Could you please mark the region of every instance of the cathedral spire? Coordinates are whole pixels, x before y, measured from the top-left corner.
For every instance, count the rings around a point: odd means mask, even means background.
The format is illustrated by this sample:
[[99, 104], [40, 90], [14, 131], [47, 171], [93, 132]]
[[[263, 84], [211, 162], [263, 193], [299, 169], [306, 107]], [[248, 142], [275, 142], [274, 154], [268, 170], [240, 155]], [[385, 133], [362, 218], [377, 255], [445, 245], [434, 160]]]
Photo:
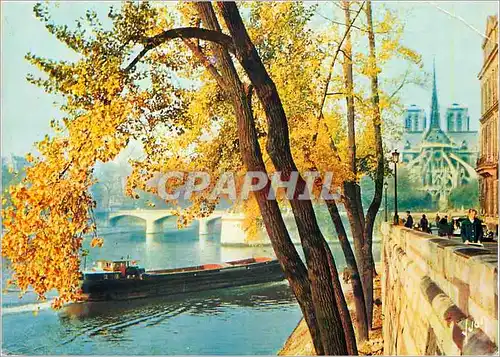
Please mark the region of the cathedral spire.
[[433, 67], [433, 83], [432, 100], [430, 118], [430, 125], [428, 130], [425, 135], [424, 140], [427, 144], [432, 143], [441, 145], [445, 144], [449, 145], [451, 142], [449, 137], [441, 130], [440, 123], [440, 119], [438, 101], [437, 96], [436, 75], [435, 64], [434, 60]]
[[438, 101], [437, 96], [436, 75], [435, 63], [435, 59], [434, 58], [433, 65], [433, 81], [432, 102], [431, 106], [430, 125], [430, 129], [435, 128], [441, 129], [440, 128], [440, 119]]

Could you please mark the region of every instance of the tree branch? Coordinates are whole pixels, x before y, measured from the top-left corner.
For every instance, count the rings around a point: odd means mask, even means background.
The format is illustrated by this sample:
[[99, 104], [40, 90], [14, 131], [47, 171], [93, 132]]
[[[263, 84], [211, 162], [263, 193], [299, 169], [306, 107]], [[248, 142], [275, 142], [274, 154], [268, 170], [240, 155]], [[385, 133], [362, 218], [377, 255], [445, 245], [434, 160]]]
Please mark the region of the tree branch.
[[365, 3], [365, 0], [363, 2], [357, 11], [353, 19], [350, 23], [345, 32], [343, 37], [338, 46], [336, 51], [332, 62], [330, 66], [328, 75], [326, 80], [322, 98], [320, 105], [318, 116], [319, 120], [322, 116], [323, 109], [326, 99], [328, 89], [330, 81], [332, 76], [335, 63], [339, 53], [342, 49], [342, 45], [355, 22], [362, 10]]
[[205, 67], [210, 73], [222, 89], [226, 89], [226, 84], [223, 78], [219, 73], [215, 67], [206, 56], [202, 52], [198, 45], [189, 40], [184, 38], [183, 41], [190, 49], [193, 53], [198, 59]]
[[125, 69], [125, 73], [133, 69], [136, 65], [149, 51], [170, 40], [178, 38], [187, 39], [195, 38], [216, 43], [226, 48], [230, 52], [235, 52], [233, 42], [230, 36], [228, 36], [220, 32], [194, 27], [186, 27], [182, 28], [177, 28], [168, 30], [153, 37], [147, 39], [144, 47]]
[[[330, 81], [332, 76], [335, 63], [339, 53], [342, 52], [346, 55], [342, 48], [344, 42], [347, 36], [363, 8], [366, 0], [361, 4], [353, 19], [349, 24], [340, 43], [339, 43], [332, 62], [330, 66], [328, 75], [326, 80], [322, 98], [320, 105], [319, 112], [317, 116], [318, 121], [322, 121], [323, 115], [323, 109], [328, 93], [328, 89]], [[339, 153], [334, 141], [330, 136], [330, 146], [334, 153], [337, 160], [341, 161]], [[315, 142], [318, 136], [316, 131], [313, 137], [313, 142]], [[328, 131], [327, 125], [323, 121], [323, 124]]]
[[409, 73], [409, 68], [408, 68], [405, 73], [402, 81], [392, 94], [389, 96], [389, 100], [393, 100], [392, 99], [403, 87], [406, 83], [406, 80]]
[[[354, 98], [358, 100], [360, 103], [362, 105], [366, 107], [367, 105], [363, 102], [366, 100], [357, 94], [353, 94]], [[334, 95], [345, 95], [348, 93], [344, 92], [329, 92], [331, 93], [327, 93], [327, 96]]]
[[[334, 24], [337, 24], [343, 26], [348, 26], [348, 25], [342, 22], [331, 19], [326, 16], [322, 15], [321, 13], [316, 10], [315, 11], [316, 15], [317, 15], [326, 20]], [[363, 32], [368, 32], [368, 30], [359, 26], [351, 25], [351, 27]], [[386, 34], [390, 32], [388, 31], [374, 31], [374, 33], [379, 34]]]

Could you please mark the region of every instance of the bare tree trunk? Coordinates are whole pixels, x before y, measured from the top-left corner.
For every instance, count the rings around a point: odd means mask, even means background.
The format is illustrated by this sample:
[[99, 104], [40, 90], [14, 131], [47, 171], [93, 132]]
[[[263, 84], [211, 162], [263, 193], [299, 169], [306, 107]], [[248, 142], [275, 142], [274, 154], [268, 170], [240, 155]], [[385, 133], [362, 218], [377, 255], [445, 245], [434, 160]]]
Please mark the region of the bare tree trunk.
[[[356, 152], [355, 129], [355, 120], [353, 75], [352, 56], [352, 47], [351, 34], [349, 30], [346, 35], [344, 48], [343, 51], [343, 66], [346, 95], [347, 112], [348, 126], [347, 124], [348, 132], [347, 134], [348, 138], [348, 160], [351, 171], [353, 175], [356, 175], [357, 170], [356, 165]], [[350, 6], [348, 0], [343, 0], [342, 4], [344, 8], [345, 21], [346, 25], [351, 23], [350, 14]]]
[[[265, 188], [255, 193], [265, 226], [274, 250], [286, 277], [298, 301], [312, 337], [315, 348], [317, 354], [324, 354], [324, 350], [315, 313], [307, 270], [300, 258], [290, 238], [282, 217], [277, 201], [267, 199], [270, 188], [269, 182]], [[222, 73], [221, 79], [227, 83], [221, 83], [229, 93], [232, 99], [237, 120], [241, 153], [245, 164], [248, 171], [257, 171], [267, 173], [256, 134], [254, 119], [251, 107], [251, 91], [246, 91], [239, 77], [229, 54], [226, 50], [214, 44], [214, 50], [217, 54], [219, 67]], [[196, 3], [200, 17], [204, 24], [212, 30], [221, 31], [211, 4], [207, 2]]]
[[[325, 200], [333, 223], [343, 250], [350, 276], [356, 310], [356, 328], [358, 341], [363, 342], [369, 339], [368, 330], [368, 321], [366, 312], [363, 288], [355, 256], [348, 240], [344, 224], [338, 211], [337, 204], [332, 200]], [[323, 119], [322, 112], [328, 91], [328, 85], [330, 81], [338, 54], [341, 52], [345, 53], [342, 48], [347, 36], [350, 41], [350, 32], [353, 25], [363, 8], [365, 1], [363, 1], [352, 20], [349, 24], [346, 23], [347, 28], [336, 52], [333, 58], [325, 84], [318, 113], [318, 121]], [[354, 224], [359, 221], [360, 214], [355, 212], [356, 208], [355, 204], [346, 204], [349, 208], [350, 217], [349, 221], [352, 222], [354, 235], [358, 239], [354, 242], [359, 242], [363, 241], [362, 225]], [[332, 139], [330, 145], [336, 154], [337, 160], [341, 160], [338, 154], [335, 144]], [[347, 184], [344, 188], [344, 192], [349, 191], [353, 192], [354, 188], [352, 184]], [[358, 252], [361, 252], [362, 248], [358, 243]], [[359, 194], [359, 204], [361, 201], [361, 195]], [[353, 196], [352, 192], [349, 196]]]
[[[368, 262], [366, 274], [365, 290], [368, 295], [366, 298], [367, 311], [369, 320], [371, 327], [373, 311], [373, 277], [375, 270], [372, 248], [374, 222], [382, 201], [382, 195], [384, 179], [384, 158], [381, 128], [381, 117], [379, 101], [378, 78], [377, 72], [375, 70], [371, 76], [372, 105], [374, 114], [372, 122], [373, 124], [376, 146], [376, 152], [377, 164], [375, 176], [375, 189], [374, 196], [367, 212], [364, 235], [365, 237], [365, 258]], [[369, 58], [372, 65], [377, 66], [375, 37], [373, 27], [371, 0], [367, 0], [365, 10], [367, 19], [369, 46]]]
[[[353, 81], [352, 46], [351, 35], [348, 33], [345, 40], [345, 45], [343, 51], [343, 63], [344, 81], [346, 96], [348, 151], [348, 159], [352, 177], [347, 180], [344, 184], [344, 204], [347, 211], [353, 237], [356, 257], [361, 274], [364, 274], [362, 263], [363, 259], [362, 248], [364, 240], [362, 220], [363, 213], [362, 208], [359, 204], [357, 181], [356, 151], [355, 124], [354, 84]], [[347, 24], [351, 23], [350, 14], [350, 6], [349, 1], [343, 0], [342, 5], [344, 10], [345, 22]]]
[[[314, 307], [325, 354], [334, 355], [353, 353], [347, 349], [346, 338], [353, 339], [354, 336], [346, 336], [340, 317], [332, 281], [330, 265], [333, 261], [329, 261], [325, 246], [325, 241], [318, 226], [311, 201], [294, 199], [290, 200], [306, 258]], [[217, 2], [233, 40], [236, 51], [236, 55], [250, 79], [261, 102], [265, 111], [268, 124], [268, 135], [267, 150], [276, 169], [281, 172], [284, 179], [290, 178], [291, 173], [297, 170], [290, 151], [287, 119], [279, 96], [274, 83], [268, 74], [252, 42], [249, 37], [238, 10], [234, 2]], [[303, 192], [305, 185], [303, 178], [299, 175], [297, 187], [297, 192]], [[333, 278], [338, 279], [338, 275]]]
[[[339, 274], [335, 264], [335, 261], [330, 249], [326, 241], [325, 242], [325, 250], [327, 254], [332, 281], [334, 289], [335, 297], [337, 304], [339, 307], [339, 313], [341, 317], [342, 325], [347, 336], [354, 336], [354, 338], [347, 338], [346, 341], [348, 351], [350, 355], [356, 355], [358, 354], [356, 341], [353, 324], [347, 304], [342, 288], [339, 278]], [[366, 330], [366, 322], [364, 325]], [[361, 298], [360, 301], [364, 302]], [[359, 276], [358, 279], [359, 282]]]
[[[347, 120], [348, 154], [348, 161], [352, 177], [347, 180], [344, 184], [344, 202], [348, 215], [354, 240], [356, 256], [360, 265], [362, 258], [361, 251], [362, 245], [364, 240], [362, 226], [363, 218], [362, 206], [359, 205], [358, 194], [358, 189], [356, 181], [357, 170], [356, 159], [355, 117], [354, 90], [353, 76], [352, 53], [352, 44], [350, 31], [345, 35], [345, 43], [343, 51], [343, 63], [344, 81], [346, 96]], [[342, 5], [344, 9], [345, 23], [351, 24], [350, 13], [350, 4], [348, 0], [343, 0]], [[363, 272], [360, 266], [361, 274]]]
[[363, 256], [362, 252], [364, 241], [364, 228], [360, 220], [359, 205], [358, 207], [356, 196], [356, 183], [351, 181], [347, 181], [343, 183], [343, 190], [344, 196], [342, 201], [346, 210], [351, 230], [351, 234], [353, 238], [354, 246], [354, 251], [358, 265], [358, 270], [359, 268], [361, 274], [363, 274], [363, 266], [361, 265], [363, 260]]
[[358, 341], [363, 342], [368, 340], [368, 322], [365, 304], [364, 294], [360, 275], [358, 269], [355, 257], [350, 244], [336, 203], [332, 200], [326, 200], [325, 202], [337, 232], [338, 238], [342, 248], [346, 261], [347, 266], [349, 270], [355, 305], [355, 312], [357, 320], [356, 327]]
[[[361, 190], [357, 180], [355, 129], [355, 117], [353, 71], [352, 60], [352, 47], [350, 33], [346, 38], [344, 53], [344, 61], [343, 66], [346, 95], [348, 131], [349, 162], [352, 172], [354, 178], [344, 183], [344, 202], [347, 211], [353, 237], [356, 258], [361, 277], [362, 286], [365, 302], [366, 313], [368, 326], [371, 328], [372, 321], [373, 299], [373, 259], [371, 251], [371, 242], [368, 242], [365, 235], [365, 219], [361, 197]], [[347, 0], [343, 0], [342, 3], [344, 9], [345, 23], [350, 24], [350, 4]], [[373, 206], [368, 221], [373, 229], [373, 221], [378, 211], [377, 206], [373, 216]]]

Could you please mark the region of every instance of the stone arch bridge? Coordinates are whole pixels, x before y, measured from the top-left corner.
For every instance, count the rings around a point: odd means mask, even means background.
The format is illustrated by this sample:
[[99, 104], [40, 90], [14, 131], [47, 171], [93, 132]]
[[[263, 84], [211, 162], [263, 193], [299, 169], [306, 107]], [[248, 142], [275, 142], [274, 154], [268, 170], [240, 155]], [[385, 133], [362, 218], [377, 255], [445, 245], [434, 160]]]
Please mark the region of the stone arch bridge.
[[[163, 230], [163, 224], [168, 220], [176, 217], [176, 210], [148, 210], [138, 209], [136, 210], [120, 210], [109, 213], [108, 217], [110, 225], [112, 226], [116, 225], [118, 221], [127, 217], [132, 217], [142, 219], [146, 224], [146, 234], [150, 234], [161, 233]], [[210, 216], [196, 219], [199, 223], [199, 235], [208, 234], [211, 227], [216, 221], [221, 220], [222, 216], [227, 213], [224, 211], [219, 211], [215, 210]]]
[[[243, 226], [244, 219], [244, 215], [240, 213], [232, 213], [220, 210], [215, 210], [210, 216], [196, 219], [199, 223], [199, 236], [210, 234], [216, 222], [220, 222], [221, 226], [220, 237], [221, 244], [226, 245], [240, 245], [271, 244], [264, 228], [254, 237], [249, 236]], [[106, 213], [105, 221], [112, 227], [117, 226], [120, 221], [131, 217], [139, 219], [146, 222], [146, 236], [164, 232], [164, 223], [177, 217], [175, 210], [145, 209], [136, 209], [134, 210], [119, 210]], [[286, 226], [296, 231], [295, 221], [292, 212], [284, 212], [283, 216]], [[298, 235], [293, 235], [292, 240], [295, 244], [300, 242]]]

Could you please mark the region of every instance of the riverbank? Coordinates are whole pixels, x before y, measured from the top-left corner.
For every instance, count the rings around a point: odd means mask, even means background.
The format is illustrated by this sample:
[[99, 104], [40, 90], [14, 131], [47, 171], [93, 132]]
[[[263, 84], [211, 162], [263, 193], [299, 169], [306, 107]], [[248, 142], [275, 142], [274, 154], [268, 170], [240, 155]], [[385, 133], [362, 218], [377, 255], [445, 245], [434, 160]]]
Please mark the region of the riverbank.
[[[362, 345], [358, 344], [359, 355], [383, 355], [382, 313], [380, 276], [377, 276], [374, 281], [374, 299], [376, 303], [374, 305], [373, 328], [370, 334], [370, 340], [366, 343]], [[284, 347], [277, 354], [281, 356], [307, 356], [316, 355], [308, 328], [303, 317], [285, 343]], [[342, 284], [353, 323], [355, 323], [354, 304], [352, 291], [349, 284]], [[380, 271], [380, 267], [377, 265], [377, 271]]]

